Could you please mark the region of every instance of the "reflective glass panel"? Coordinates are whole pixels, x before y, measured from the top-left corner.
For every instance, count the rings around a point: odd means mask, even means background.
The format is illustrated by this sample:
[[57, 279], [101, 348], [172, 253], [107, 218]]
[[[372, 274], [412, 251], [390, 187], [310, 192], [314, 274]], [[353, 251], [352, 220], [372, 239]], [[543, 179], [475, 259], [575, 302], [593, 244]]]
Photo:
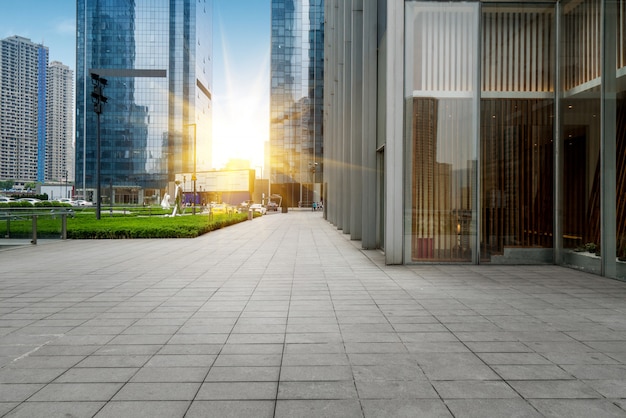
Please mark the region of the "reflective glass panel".
[[553, 138], [555, 58], [555, 4], [540, 5], [502, 4], [485, 4], [482, 9], [482, 29], [481, 48], [482, 52], [481, 133], [481, 261], [497, 263], [531, 263], [552, 262], [553, 232], [553, 177], [554, 155]]
[[464, 3], [406, 2], [405, 6], [406, 30], [405, 73], [406, 141], [409, 190], [405, 226], [407, 260], [415, 262], [469, 262], [473, 260], [475, 236], [476, 144], [477, 98], [476, 74], [478, 51], [478, 4]]

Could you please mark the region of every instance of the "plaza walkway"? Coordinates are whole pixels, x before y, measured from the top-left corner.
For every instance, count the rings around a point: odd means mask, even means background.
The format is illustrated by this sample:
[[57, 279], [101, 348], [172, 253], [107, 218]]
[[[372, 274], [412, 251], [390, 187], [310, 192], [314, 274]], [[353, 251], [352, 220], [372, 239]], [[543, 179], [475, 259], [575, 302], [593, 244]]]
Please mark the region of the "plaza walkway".
[[385, 266], [379, 251], [364, 251], [323, 219], [320, 212], [294, 211], [271, 214], [194, 239], [63, 241], [0, 251], [0, 416], [13, 417], [343, 417], [626, 417], [626, 283], [554, 266]]

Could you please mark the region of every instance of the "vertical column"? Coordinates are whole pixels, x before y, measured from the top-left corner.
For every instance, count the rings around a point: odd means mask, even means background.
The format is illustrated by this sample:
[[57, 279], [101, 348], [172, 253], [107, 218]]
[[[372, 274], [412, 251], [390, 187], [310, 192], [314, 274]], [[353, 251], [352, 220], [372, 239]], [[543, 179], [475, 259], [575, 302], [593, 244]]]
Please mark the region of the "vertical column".
[[387, 171], [385, 179], [385, 194], [386, 212], [383, 221], [385, 225], [385, 252], [386, 264], [401, 264], [403, 260], [402, 242], [403, 222], [403, 119], [404, 41], [404, 0], [388, 0], [387, 5], [387, 27], [386, 38], [387, 48], [386, 73], [385, 77], [386, 83], [385, 93], [387, 107], [386, 111], [385, 148], [385, 167]]
[[616, 198], [616, 155], [617, 151], [616, 142], [617, 106], [616, 82], [617, 76], [616, 72], [617, 64], [615, 42], [617, 38], [617, 29], [616, 25], [617, 15], [616, 1], [607, 0], [602, 2], [602, 24], [601, 55], [602, 59], [601, 88], [601, 169], [600, 180], [602, 184], [601, 191], [601, 229], [600, 233], [602, 262], [601, 271], [603, 276], [617, 277], [616, 252], [616, 224], [617, 216], [616, 207], [617, 203]]
[[376, 185], [377, 181], [376, 174], [377, 89], [377, 35], [377, 1], [366, 1], [362, 4], [363, 33], [362, 31], [363, 45], [362, 62], [363, 70], [362, 89], [362, 180], [363, 184], [362, 201], [362, 247], [366, 249], [372, 249], [377, 247], [376, 234]]
[[352, 240], [362, 240], [362, 208], [363, 204], [362, 193], [363, 184], [362, 179], [363, 168], [362, 159], [363, 138], [362, 140], [363, 87], [363, 0], [352, 0], [352, 9], [351, 13], [352, 23], [352, 40], [351, 59], [352, 63], [351, 116], [351, 163], [352, 171], [350, 179], [350, 231]]
[[342, 9], [343, 43], [343, 69], [344, 77], [342, 87], [343, 92], [342, 97], [342, 110], [343, 114], [342, 123], [343, 133], [342, 143], [343, 147], [342, 152], [342, 165], [341, 169], [342, 193], [341, 200], [342, 202], [341, 213], [343, 233], [349, 234], [351, 225], [350, 219], [351, 197], [351, 182], [352, 172], [351, 149], [351, 110], [352, 66], [351, 58], [352, 42], [351, 44], [352, 30], [351, 20], [352, 16], [352, 0], [343, 0], [341, 5]]

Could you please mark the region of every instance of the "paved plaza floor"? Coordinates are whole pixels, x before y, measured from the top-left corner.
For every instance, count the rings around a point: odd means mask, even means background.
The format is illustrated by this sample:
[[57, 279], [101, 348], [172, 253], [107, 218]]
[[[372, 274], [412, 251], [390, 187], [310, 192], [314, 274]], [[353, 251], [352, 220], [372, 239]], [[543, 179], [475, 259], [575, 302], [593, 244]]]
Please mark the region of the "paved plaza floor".
[[0, 251], [0, 417], [342, 417], [626, 417], [626, 283], [555, 266], [385, 266], [381, 252], [363, 250], [313, 210], [271, 214], [192, 239], [60, 241]]

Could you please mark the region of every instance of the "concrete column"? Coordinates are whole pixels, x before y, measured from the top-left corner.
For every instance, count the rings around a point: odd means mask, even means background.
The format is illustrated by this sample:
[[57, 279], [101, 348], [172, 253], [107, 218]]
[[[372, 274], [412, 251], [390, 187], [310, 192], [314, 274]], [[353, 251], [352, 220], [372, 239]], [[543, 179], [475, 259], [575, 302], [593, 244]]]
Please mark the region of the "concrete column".
[[341, 212], [343, 233], [349, 234], [350, 230], [351, 184], [352, 165], [351, 158], [351, 101], [352, 73], [351, 52], [352, 46], [351, 42], [352, 28], [351, 22], [352, 14], [352, 0], [344, 0], [342, 3], [343, 42], [343, 73], [344, 77], [342, 86], [343, 90], [342, 99], [342, 122], [343, 134], [342, 143], [343, 147], [342, 152], [342, 169], [341, 167], [342, 193], [341, 199], [342, 203]]
[[617, 60], [615, 44], [617, 37], [617, 19], [618, 13], [616, 1], [606, 1], [601, 3], [603, 11], [602, 18], [602, 35], [601, 50], [602, 64], [601, 97], [601, 180], [602, 184], [601, 191], [601, 241], [602, 275], [613, 278], [617, 277], [616, 244], [617, 201], [616, 192], [617, 185], [616, 180], [617, 173], [616, 156], [617, 150], [616, 141], [617, 133], [616, 129], [617, 123], [617, 79], [616, 66]]
[[362, 178], [363, 169], [362, 158], [363, 140], [362, 136], [363, 92], [363, 0], [352, 0], [352, 9], [351, 13], [352, 23], [352, 41], [351, 58], [352, 66], [351, 111], [351, 165], [352, 171], [350, 179], [350, 206], [350, 231], [352, 240], [362, 240], [362, 217], [363, 197], [362, 189], [363, 185]]
[[324, 55], [325, 59], [324, 78], [324, 167], [323, 175], [324, 175], [325, 192], [324, 211], [327, 220], [336, 226], [336, 208], [337, 202], [335, 201], [336, 189], [336, 182], [335, 167], [336, 155], [335, 151], [337, 139], [336, 132], [336, 89], [337, 77], [336, 42], [336, 14], [337, 0], [327, 0], [325, 3], [325, 46]]
[[387, 46], [386, 77], [386, 98], [385, 161], [386, 178], [385, 191], [385, 202], [386, 208], [385, 221], [385, 254], [386, 264], [402, 264], [403, 260], [403, 197], [404, 193], [403, 172], [404, 168], [403, 159], [403, 121], [404, 39], [404, 0], [387, 0], [387, 25], [386, 40]]
[[376, 184], [377, 180], [376, 173], [377, 90], [378, 76], [377, 67], [378, 63], [377, 56], [378, 44], [377, 21], [377, 10], [378, 6], [376, 1], [364, 1], [363, 6], [363, 65], [362, 128], [362, 179], [363, 183], [362, 206], [362, 232], [361, 243], [363, 248], [372, 249], [377, 247], [376, 234], [377, 229], [376, 220]]

